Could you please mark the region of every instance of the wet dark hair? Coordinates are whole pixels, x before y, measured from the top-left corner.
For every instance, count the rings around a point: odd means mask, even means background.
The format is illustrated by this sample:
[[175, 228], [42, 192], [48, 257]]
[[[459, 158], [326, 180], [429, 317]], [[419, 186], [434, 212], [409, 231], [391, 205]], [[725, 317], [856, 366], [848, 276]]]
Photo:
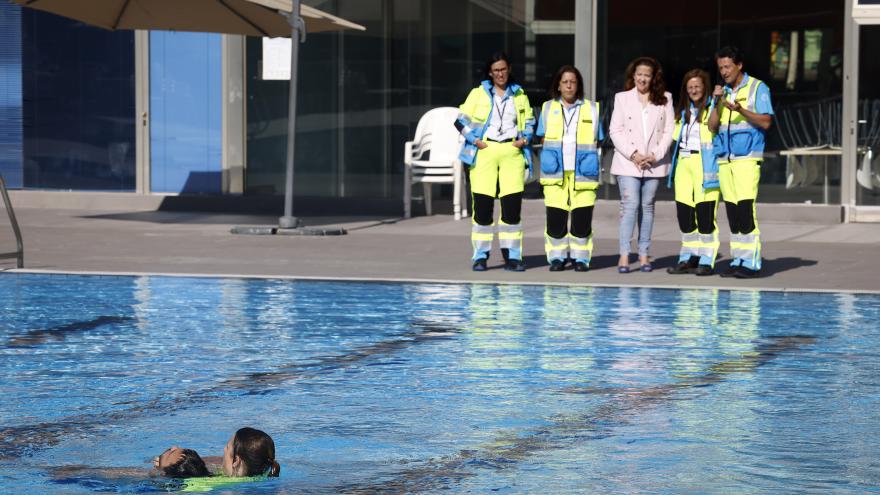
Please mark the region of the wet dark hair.
[[626, 70], [625, 77], [624, 90], [627, 91], [635, 87], [634, 76], [636, 70], [638, 66], [649, 66], [652, 70], [652, 77], [649, 89], [649, 101], [655, 105], [664, 105], [668, 102], [665, 93], [665, 85], [662, 68], [659, 62], [655, 59], [651, 57], [638, 57], [629, 63]]
[[715, 60], [723, 58], [730, 58], [735, 64], [739, 64], [743, 63], [742, 55], [737, 47], [733, 46], [725, 46], [718, 50], [715, 55]]
[[241, 459], [245, 469], [244, 476], [255, 476], [264, 475], [276, 478], [280, 473], [280, 466], [275, 460], [275, 449], [274, 442], [268, 434], [254, 428], [244, 427], [236, 432], [232, 440], [232, 455]]
[[561, 98], [561, 93], [559, 90], [559, 85], [561, 80], [565, 73], [573, 73], [576, 77], [578, 86], [576, 93], [576, 99], [582, 99], [584, 95], [583, 78], [581, 74], [577, 68], [571, 65], [563, 65], [557, 72], [552, 81], [549, 91], [551, 98], [556, 99]]
[[162, 474], [167, 477], [176, 478], [205, 477], [211, 475], [202, 459], [197, 452], [191, 449], [182, 449], [182, 456], [178, 462], [162, 469]]
[[505, 61], [508, 66], [508, 86], [516, 81], [512, 68], [512, 65], [508, 56], [504, 51], [496, 51], [490, 55], [486, 62], [484, 69], [484, 77], [491, 81], [492, 80], [491, 73], [491, 66], [498, 61]]
[[699, 69], [693, 69], [684, 74], [680, 95], [675, 112], [675, 118], [677, 122], [681, 119], [682, 111], [685, 111], [685, 122], [689, 122], [691, 117], [690, 102], [691, 101], [687, 91], [687, 85], [689, 80], [695, 78], [700, 79], [704, 87], [701, 99], [695, 103], [697, 110], [697, 120], [701, 121], [703, 112], [706, 108], [709, 100], [710, 84], [710, 76], [705, 70]]

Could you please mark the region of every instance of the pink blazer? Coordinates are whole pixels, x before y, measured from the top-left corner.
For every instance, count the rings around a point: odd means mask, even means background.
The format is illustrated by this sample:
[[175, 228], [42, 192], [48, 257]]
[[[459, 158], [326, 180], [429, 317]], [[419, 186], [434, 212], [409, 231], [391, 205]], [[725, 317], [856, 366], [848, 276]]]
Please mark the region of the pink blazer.
[[[642, 126], [642, 106], [638, 99], [637, 90], [634, 88], [628, 91], [620, 92], [615, 95], [614, 106], [610, 124], [609, 133], [615, 147], [611, 170], [611, 174], [640, 177], [663, 177], [667, 175], [670, 167], [670, 147], [673, 141], [674, 119], [671, 93], [666, 92], [667, 103], [663, 106], [648, 104], [648, 139], [645, 143]], [[635, 151], [653, 154], [658, 161], [649, 169], [642, 172], [629, 158]]]

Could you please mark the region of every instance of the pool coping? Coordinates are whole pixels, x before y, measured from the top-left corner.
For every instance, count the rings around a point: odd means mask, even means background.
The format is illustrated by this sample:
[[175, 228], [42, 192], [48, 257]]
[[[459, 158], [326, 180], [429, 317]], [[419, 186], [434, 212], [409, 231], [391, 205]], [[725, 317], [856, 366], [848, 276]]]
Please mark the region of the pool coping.
[[161, 272], [62, 270], [32, 269], [9, 269], [0, 271], [0, 276], [4, 273], [19, 274], [85, 276], [120, 277], [150, 277], [197, 278], [214, 279], [229, 278], [263, 280], [297, 280], [323, 282], [395, 283], [420, 284], [508, 285], [567, 287], [626, 288], [672, 290], [719, 290], [726, 291], [802, 293], [853, 294], [880, 295], [880, 290], [856, 289], [832, 289], [789, 287], [757, 287], [712, 285], [714, 286], [678, 284], [673, 285], [651, 284], [580, 283], [560, 282], [484, 280], [448, 279], [390, 277], [350, 277], [328, 276], [243, 274], [228, 273], [220, 274]]

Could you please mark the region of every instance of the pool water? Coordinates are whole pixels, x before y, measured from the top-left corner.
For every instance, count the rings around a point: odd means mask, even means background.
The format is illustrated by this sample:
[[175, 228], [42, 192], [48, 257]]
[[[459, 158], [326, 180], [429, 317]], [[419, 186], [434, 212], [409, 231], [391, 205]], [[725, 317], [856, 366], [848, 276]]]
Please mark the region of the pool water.
[[[193, 448], [203, 455], [218, 455], [236, 428], [252, 425], [273, 435], [282, 469], [278, 479], [216, 489], [211, 493], [820, 493], [851, 494], [880, 493], [880, 297], [872, 295], [615, 288], [318, 282], [306, 281], [1, 274], [0, 285], [0, 493], [138, 493], [181, 488], [146, 478], [150, 459], [173, 444]], [[136, 468], [134, 476], [112, 476], [110, 468]], [[71, 475], [68, 469], [80, 465], [102, 469]]]

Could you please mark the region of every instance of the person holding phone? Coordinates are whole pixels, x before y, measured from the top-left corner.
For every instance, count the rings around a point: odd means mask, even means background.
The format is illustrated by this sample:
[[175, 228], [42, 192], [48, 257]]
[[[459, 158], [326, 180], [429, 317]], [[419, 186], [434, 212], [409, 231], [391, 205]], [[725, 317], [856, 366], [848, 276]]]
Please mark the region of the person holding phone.
[[726, 209], [731, 232], [730, 247], [732, 260], [728, 269], [722, 273], [721, 277], [751, 278], [759, 276], [762, 264], [760, 234], [756, 212], [756, 202], [765, 142], [765, 134], [772, 124], [774, 114], [769, 89], [765, 83], [743, 72], [743, 59], [737, 47], [727, 46], [716, 52], [715, 59], [724, 85], [716, 85], [712, 97], [718, 102], [709, 116], [708, 127], [716, 134], [713, 143], [713, 150], [718, 158], [720, 190]]

